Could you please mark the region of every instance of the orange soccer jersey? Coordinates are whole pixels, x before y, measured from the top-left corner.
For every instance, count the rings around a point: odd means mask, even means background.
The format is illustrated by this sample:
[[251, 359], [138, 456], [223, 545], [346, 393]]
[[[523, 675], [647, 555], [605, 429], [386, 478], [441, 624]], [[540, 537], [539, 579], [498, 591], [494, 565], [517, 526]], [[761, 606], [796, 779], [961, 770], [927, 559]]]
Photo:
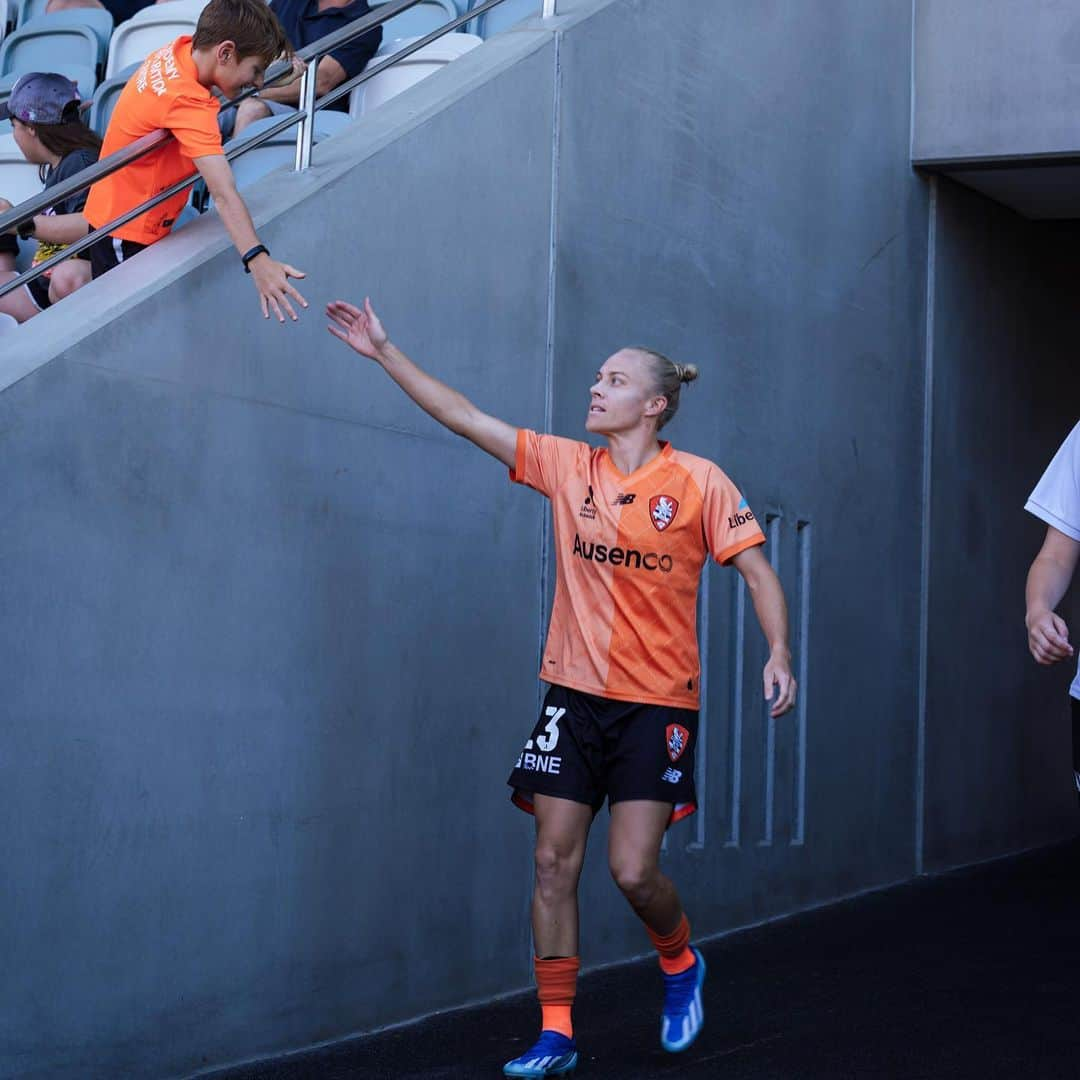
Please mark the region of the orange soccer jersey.
[[[175, 139], [92, 186], [83, 213], [89, 223], [96, 229], [195, 172], [194, 158], [224, 153], [218, 123], [219, 103], [209, 89], [198, 83], [198, 73], [192, 55], [191, 36], [183, 36], [152, 53], [130, 79], [117, 100], [100, 150], [103, 158], [157, 129], [167, 129]], [[167, 235], [188, 198], [187, 188], [110, 234], [118, 238], [148, 245]]]
[[557, 555], [556, 592], [540, 676], [545, 681], [613, 699], [697, 709], [699, 700], [700, 667], [696, 629], [697, 595], [702, 568], [709, 553], [721, 564], [766, 540], [753, 514], [730, 479], [713, 462], [675, 450], [665, 441], [659, 454], [635, 472], [625, 476], [617, 470], [606, 449], [523, 429], [518, 432], [515, 464], [510, 476], [551, 499]]

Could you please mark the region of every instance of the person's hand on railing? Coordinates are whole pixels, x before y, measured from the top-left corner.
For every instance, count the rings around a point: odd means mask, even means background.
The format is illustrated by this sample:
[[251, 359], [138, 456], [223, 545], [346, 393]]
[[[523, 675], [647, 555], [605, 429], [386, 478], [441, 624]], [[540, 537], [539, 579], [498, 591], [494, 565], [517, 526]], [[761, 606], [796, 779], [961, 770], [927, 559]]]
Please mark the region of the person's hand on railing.
[[[0, 197], [0, 215], [7, 213], [13, 209], [13, 204], [5, 198]], [[12, 233], [16, 233], [16, 229], [14, 228], [7, 230]]]
[[388, 341], [388, 336], [380, 321], [374, 312], [369, 298], [365, 298], [364, 311], [344, 301], [334, 301], [327, 306], [326, 313], [331, 322], [328, 329], [330, 333], [362, 355], [377, 361], [382, 358], [382, 351]]
[[301, 79], [307, 70], [307, 63], [294, 54], [289, 57], [282, 57], [282, 60], [288, 60], [291, 66], [279, 76], [265, 83], [265, 85], [279, 88], [288, 86]]
[[307, 301], [290, 282], [290, 278], [302, 279], [306, 277], [305, 273], [287, 264], [276, 261], [265, 251], [249, 261], [248, 266], [260, 298], [262, 311], [264, 318], [269, 318], [271, 310], [280, 323], [285, 323], [285, 312], [295, 322], [298, 317], [288, 298], [296, 300], [300, 306], [307, 307]]

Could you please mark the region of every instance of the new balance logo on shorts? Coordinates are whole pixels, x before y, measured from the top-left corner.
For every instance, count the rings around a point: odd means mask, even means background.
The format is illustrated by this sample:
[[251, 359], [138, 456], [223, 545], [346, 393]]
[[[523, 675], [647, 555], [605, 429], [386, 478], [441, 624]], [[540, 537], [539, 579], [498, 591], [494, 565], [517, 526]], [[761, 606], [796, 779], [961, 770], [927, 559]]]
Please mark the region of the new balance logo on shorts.
[[675, 784], [679, 782], [683, 775], [681, 771], [668, 767], [662, 775], [661, 779], [664, 781]]

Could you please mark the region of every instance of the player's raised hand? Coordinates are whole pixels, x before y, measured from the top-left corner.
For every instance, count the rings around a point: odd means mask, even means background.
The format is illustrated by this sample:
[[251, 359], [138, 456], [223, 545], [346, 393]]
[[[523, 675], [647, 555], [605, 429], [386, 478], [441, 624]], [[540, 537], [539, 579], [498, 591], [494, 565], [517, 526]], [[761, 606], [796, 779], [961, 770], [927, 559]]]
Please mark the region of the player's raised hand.
[[1057, 615], [1050, 611], [1043, 611], [1028, 619], [1029, 648], [1035, 660], [1041, 665], [1048, 666], [1074, 655], [1074, 650], [1069, 641], [1068, 625]]
[[382, 352], [388, 341], [388, 336], [373, 309], [369, 298], [365, 298], [363, 310], [345, 301], [334, 301], [327, 306], [327, 316], [331, 322], [327, 329], [330, 333], [362, 355], [374, 360], [382, 360]]

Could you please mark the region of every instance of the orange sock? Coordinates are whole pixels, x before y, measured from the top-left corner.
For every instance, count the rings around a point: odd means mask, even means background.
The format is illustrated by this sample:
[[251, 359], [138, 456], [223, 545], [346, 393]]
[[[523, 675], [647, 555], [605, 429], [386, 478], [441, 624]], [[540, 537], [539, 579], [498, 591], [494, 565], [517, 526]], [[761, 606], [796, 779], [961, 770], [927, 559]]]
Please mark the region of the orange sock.
[[676, 929], [668, 935], [659, 935], [650, 928], [646, 927], [650, 940], [658, 953], [660, 966], [665, 974], [673, 975], [682, 973], [692, 967], [696, 959], [689, 947], [690, 925], [684, 913]]
[[558, 1032], [569, 1038], [573, 1038], [573, 1028], [571, 1014], [576, 991], [576, 982], [580, 964], [579, 956], [543, 959], [533, 958], [538, 996], [542, 1011], [541, 1029]]

